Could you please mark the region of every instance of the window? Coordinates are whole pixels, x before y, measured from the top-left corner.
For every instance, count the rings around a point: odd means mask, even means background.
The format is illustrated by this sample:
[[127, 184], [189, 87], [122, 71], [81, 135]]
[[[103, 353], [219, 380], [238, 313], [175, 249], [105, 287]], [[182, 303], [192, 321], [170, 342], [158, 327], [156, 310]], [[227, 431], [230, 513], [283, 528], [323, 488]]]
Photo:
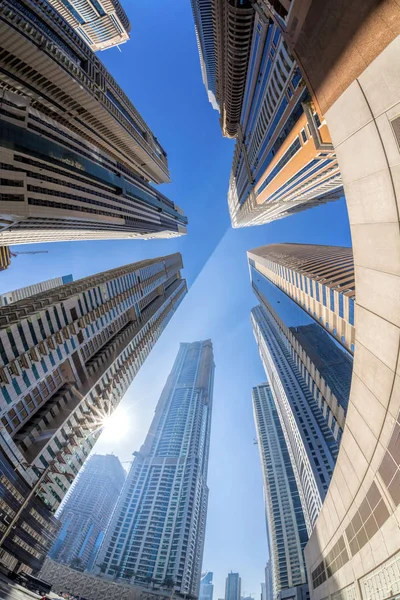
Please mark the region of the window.
[[352, 325], [354, 325], [354, 301], [353, 299], [349, 299], [349, 323]]
[[304, 144], [305, 143], [308, 141], [308, 137], [305, 129], [303, 128], [301, 131], [301, 136]]
[[330, 289], [330, 307], [331, 311], [335, 312], [335, 307], [334, 290], [332, 289]]
[[342, 319], [344, 316], [344, 305], [343, 294], [339, 292], [338, 297], [339, 295], [339, 315]]
[[327, 304], [327, 299], [326, 286], [324, 285], [322, 285], [323, 299], [323, 304], [326, 308]]

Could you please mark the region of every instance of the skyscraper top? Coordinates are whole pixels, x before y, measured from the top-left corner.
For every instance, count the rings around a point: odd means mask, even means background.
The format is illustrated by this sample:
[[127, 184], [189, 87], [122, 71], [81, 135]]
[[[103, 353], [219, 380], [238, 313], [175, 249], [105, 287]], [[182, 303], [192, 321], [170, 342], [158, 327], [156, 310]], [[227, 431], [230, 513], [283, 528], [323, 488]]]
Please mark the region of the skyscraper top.
[[103, 50], [123, 43], [129, 40], [129, 33], [131, 29], [131, 25], [127, 16], [119, 0], [48, 0], [54, 7], [77, 32], [93, 51]]
[[264, 246], [248, 251], [249, 266], [282, 290], [316, 321], [322, 325], [330, 334], [350, 352], [354, 352], [355, 334], [354, 319], [355, 297], [355, 282], [354, 263], [352, 249], [347, 247], [294, 244], [285, 243]]
[[249, 258], [258, 257], [265, 264], [275, 264], [298, 272], [324, 284], [333, 289], [338, 289], [350, 297], [355, 297], [354, 262], [352, 248], [348, 247], [307, 244], [283, 243], [263, 246], [248, 251]]

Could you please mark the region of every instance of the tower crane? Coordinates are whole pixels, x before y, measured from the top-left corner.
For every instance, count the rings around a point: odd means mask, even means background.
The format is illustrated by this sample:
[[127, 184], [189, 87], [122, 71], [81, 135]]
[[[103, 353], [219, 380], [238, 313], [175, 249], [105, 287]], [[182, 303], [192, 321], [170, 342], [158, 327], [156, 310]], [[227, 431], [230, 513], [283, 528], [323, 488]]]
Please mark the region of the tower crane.
[[34, 251], [18, 252], [14, 252], [10, 250], [10, 255], [13, 257], [17, 257], [18, 255], [27, 254], [35, 254], [44, 253], [48, 253], [48, 251]]

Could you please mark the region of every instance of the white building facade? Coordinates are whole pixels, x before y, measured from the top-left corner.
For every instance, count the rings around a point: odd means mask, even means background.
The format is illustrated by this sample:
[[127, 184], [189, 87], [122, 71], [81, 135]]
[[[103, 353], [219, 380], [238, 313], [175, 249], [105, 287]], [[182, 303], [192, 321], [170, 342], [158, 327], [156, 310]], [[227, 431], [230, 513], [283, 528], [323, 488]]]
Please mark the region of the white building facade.
[[0, 306], [5, 306], [31, 296], [60, 286], [73, 281], [72, 275], [65, 275], [27, 286], [0, 295]]
[[329, 486], [335, 463], [335, 451], [337, 451], [337, 443], [323, 416], [317, 403], [305, 385], [294, 361], [279, 335], [279, 331], [270, 314], [262, 306], [257, 306], [251, 312], [253, 330], [258, 346], [261, 358], [271, 389], [284, 433], [296, 479], [308, 532], [310, 534], [320, 511]]
[[159, 400], [151, 426], [145, 441], [135, 459], [116, 508], [97, 561], [107, 576], [116, 576], [144, 585], [152, 579], [174, 588], [177, 593], [198, 596], [200, 582], [208, 498], [207, 475], [211, 420], [214, 370], [213, 353], [211, 340], [182, 344], [170, 375]]

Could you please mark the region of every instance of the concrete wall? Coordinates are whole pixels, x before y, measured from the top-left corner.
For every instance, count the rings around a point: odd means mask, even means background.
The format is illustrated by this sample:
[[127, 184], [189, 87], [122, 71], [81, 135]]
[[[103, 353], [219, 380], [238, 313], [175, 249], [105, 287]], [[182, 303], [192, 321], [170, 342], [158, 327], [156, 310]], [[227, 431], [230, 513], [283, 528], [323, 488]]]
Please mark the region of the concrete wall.
[[[393, 122], [400, 114], [400, 37], [398, 37], [351, 83], [326, 112], [326, 118], [334, 144], [343, 178], [351, 226], [355, 266], [357, 298], [355, 317], [356, 341], [353, 379], [348, 414], [340, 451], [330, 488], [311, 538], [306, 548], [306, 557], [312, 597], [318, 600], [330, 597], [342, 600], [382, 600], [400, 593], [400, 370], [399, 362], [400, 326], [400, 121]], [[323, 561], [327, 580], [313, 590], [312, 573]]]

